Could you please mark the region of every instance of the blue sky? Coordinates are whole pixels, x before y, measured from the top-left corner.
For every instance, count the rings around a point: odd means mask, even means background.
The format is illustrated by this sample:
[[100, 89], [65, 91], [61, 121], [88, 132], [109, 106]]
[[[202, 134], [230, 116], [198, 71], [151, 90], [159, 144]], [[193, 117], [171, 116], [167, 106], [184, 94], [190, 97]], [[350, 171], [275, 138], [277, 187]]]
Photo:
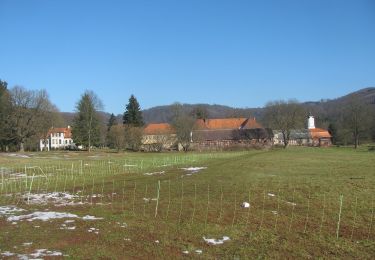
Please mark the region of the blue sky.
[[133, 93], [144, 108], [176, 102], [221, 104], [239, 107], [263, 107], [269, 100], [296, 98], [301, 101], [316, 100], [323, 98], [334, 98], [365, 87], [375, 86], [375, 0], [274, 0], [243, 0], [181, 0], [87, 1], [65, 0], [0, 0], [0, 78], [7, 81], [10, 86], [20, 85], [30, 89], [47, 89], [52, 101], [62, 111], [74, 111], [76, 102], [85, 89], [93, 90], [102, 100], [107, 112], [122, 113], [129, 97]]

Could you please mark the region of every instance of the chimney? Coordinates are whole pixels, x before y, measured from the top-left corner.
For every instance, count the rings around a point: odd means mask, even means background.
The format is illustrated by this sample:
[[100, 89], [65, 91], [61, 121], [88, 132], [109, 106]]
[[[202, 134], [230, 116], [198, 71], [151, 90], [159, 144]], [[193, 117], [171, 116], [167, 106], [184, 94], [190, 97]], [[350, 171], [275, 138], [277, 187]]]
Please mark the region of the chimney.
[[308, 129], [315, 129], [315, 122], [314, 117], [310, 115], [308, 119]]

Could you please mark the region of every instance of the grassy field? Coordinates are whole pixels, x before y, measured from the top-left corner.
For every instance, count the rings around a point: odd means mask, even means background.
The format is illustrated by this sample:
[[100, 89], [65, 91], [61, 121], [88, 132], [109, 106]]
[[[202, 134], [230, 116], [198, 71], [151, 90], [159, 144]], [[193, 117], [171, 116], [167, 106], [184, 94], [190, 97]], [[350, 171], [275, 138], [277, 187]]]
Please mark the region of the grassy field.
[[[0, 258], [16, 259], [21, 258], [122, 259], [177, 259], [181, 258], [206, 259], [301, 258], [335, 258], [372, 259], [375, 254], [374, 193], [375, 183], [375, 153], [364, 149], [356, 151], [348, 148], [292, 148], [284, 150], [208, 153], [170, 153], [160, 154], [95, 152], [90, 154], [79, 152], [56, 152], [0, 155]], [[242, 207], [243, 202], [248, 202], [251, 207]]]

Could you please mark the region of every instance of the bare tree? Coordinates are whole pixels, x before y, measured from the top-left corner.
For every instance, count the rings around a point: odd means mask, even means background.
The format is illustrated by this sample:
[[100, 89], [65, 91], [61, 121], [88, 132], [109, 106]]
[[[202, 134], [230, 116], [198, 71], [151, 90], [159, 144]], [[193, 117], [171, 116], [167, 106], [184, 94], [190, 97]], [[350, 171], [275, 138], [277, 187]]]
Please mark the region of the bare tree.
[[361, 102], [358, 96], [353, 95], [350, 99], [349, 103], [346, 109], [344, 109], [344, 115], [343, 120], [346, 127], [350, 132], [352, 134], [354, 146], [356, 150], [359, 145], [360, 136], [365, 135], [371, 124], [370, 107], [367, 105]]
[[111, 145], [119, 151], [125, 148], [125, 128], [123, 125], [115, 124], [117, 125], [112, 125], [108, 133], [108, 140]]
[[188, 151], [191, 143], [191, 136], [194, 125], [196, 120], [193, 116], [186, 113], [182, 111], [182, 105], [178, 103], [176, 103], [173, 108], [174, 110], [174, 116], [172, 124], [176, 131], [176, 135], [177, 141], [183, 148], [184, 151]]
[[286, 148], [288, 146], [290, 138], [290, 134], [292, 129], [302, 128], [305, 120], [304, 121], [305, 113], [303, 108], [296, 100], [292, 100], [286, 101], [281, 100], [279, 101], [275, 101], [269, 102], [266, 106], [265, 116], [265, 120], [270, 128], [281, 131], [283, 138], [284, 147]]
[[42, 135], [50, 125], [50, 117], [56, 110], [55, 106], [49, 101], [48, 93], [44, 90], [37, 91], [27, 90], [20, 86], [16, 86], [10, 90], [11, 95], [12, 107], [9, 121], [12, 129], [12, 136], [15, 142], [19, 144], [19, 149], [22, 153], [24, 150], [24, 144], [27, 139], [37, 135]]
[[136, 127], [128, 125], [124, 125], [125, 131], [125, 144], [126, 148], [131, 150], [134, 151], [139, 151], [141, 147], [142, 143], [142, 138], [143, 134], [142, 129], [141, 127]]

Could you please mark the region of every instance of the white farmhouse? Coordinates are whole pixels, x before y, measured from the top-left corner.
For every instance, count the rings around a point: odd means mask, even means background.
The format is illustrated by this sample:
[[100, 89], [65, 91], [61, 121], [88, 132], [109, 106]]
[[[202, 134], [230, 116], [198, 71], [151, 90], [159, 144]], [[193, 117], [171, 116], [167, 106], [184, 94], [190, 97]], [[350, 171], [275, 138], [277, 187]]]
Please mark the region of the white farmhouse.
[[44, 139], [40, 139], [40, 149], [41, 151], [45, 150], [49, 151], [52, 149], [64, 149], [70, 146], [74, 146], [75, 145], [73, 141], [72, 136], [71, 127], [69, 126], [66, 128], [56, 128], [52, 127], [48, 132], [46, 137]]

